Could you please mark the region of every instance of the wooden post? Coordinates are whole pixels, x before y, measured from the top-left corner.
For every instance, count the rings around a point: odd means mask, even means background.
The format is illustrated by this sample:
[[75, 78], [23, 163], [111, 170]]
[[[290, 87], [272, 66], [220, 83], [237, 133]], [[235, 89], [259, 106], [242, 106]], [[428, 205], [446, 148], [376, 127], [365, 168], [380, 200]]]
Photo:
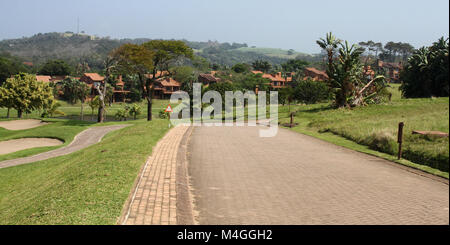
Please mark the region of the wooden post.
[[402, 149], [403, 133], [404, 123], [402, 122], [399, 123], [398, 132], [398, 142], [399, 146], [398, 153], [398, 160], [400, 160], [402, 156]]
[[293, 117], [294, 113], [290, 113], [290, 128], [294, 127], [293, 126]]

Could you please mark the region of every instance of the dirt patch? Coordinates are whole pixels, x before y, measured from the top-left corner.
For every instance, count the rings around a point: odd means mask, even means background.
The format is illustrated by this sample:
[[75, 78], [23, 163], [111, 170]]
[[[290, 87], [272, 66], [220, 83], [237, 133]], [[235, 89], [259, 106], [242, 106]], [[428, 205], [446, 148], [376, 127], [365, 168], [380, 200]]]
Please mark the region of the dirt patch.
[[0, 122], [0, 127], [2, 127], [8, 130], [21, 130], [33, 128], [41, 126], [48, 124], [48, 123], [43, 122], [40, 120], [33, 119], [30, 119], [26, 120], [20, 120], [8, 121], [4, 121]]
[[6, 154], [22, 150], [38, 147], [53, 146], [61, 145], [65, 142], [63, 142], [57, 139], [45, 138], [20, 138], [22, 139], [17, 139], [5, 141], [1, 141], [0, 144], [0, 155], [2, 154]]

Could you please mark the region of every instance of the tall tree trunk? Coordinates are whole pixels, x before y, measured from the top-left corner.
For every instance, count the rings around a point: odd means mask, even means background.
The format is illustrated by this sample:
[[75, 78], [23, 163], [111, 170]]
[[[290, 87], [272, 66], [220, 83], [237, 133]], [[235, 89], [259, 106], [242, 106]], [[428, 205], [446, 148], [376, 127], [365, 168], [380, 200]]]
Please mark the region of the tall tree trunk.
[[147, 121], [152, 121], [152, 94], [151, 85], [148, 81], [146, 85], [147, 95]]
[[10, 118], [10, 109], [8, 106], [7, 111], [7, 118]]
[[22, 118], [23, 113], [21, 109], [20, 109], [16, 112], [18, 112], [18, 118]]
[[97, 120], [98, 123], [103, 123], [104, 121], [104, 103], [105, 102], [101, 101], [98, 111], [98, 115]]

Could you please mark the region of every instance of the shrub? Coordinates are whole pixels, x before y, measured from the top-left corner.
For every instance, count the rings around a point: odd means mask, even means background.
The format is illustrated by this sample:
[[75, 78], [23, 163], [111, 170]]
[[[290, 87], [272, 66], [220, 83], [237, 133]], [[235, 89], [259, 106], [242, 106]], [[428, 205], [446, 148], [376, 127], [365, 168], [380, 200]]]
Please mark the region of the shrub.
[[165, 110], [161, 110], [160, 112], [159, 110], [159, 118], [164, 119], [168, 119], [169, 117], [169, 113], [164, 111]]
[[120, 109], [116, 112], [115, 117], [117, 119], [120, 121], [124, 120], [125, 121], [127, 120], [129, 113], [129, 107], [127, 106], [123, 107], [125, 108]]
[[324, 83], [310, 80], [305, 80], [307, 81], [301, 81], [297, 83], [295, 88], [294, 91], [294, 99], [298, 101], [299, 102], [307, 104], [314, 104], [319, 102], [328, 100], [331, 98], [331, 94], [328, 86]]

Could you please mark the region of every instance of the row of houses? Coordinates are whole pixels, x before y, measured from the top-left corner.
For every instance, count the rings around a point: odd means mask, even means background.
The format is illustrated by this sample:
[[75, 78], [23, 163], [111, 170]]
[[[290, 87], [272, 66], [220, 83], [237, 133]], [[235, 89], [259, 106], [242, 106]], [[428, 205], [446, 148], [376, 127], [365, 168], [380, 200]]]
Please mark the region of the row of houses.
[[[160, 99], [167, 99], [175, 92], [180, 91], [181, 83], [170, 77], [166, 77], [157, 80], [152, 86], [153, 98]], [[364, 68], [364, 72], [367, 78], [372, 79], [375, 75], [375, 69], [380, 73], [386, 73], [389, 82], [399, 82], [399, 74], [402, 68], [401, 64], [389, 63], [378, 61], [375, 67], [367, 66]], [[279, 89], [289, 87], [294, 79], [295, 73], [287, 73], [283, 75], [281, 72], [275, 73], [266, 73], [259, 71], [252, 71], [253, 74], [259, 74], [270, 81], [270, 86], [274, 89]], [[73, 77], [87, 84], [91, 89], [91, 95], [93, 96], [97, 93], [94, 86], [104, 82], [105, 78], [97, 73], [85, 73], [80, 77]], [[328, 80], [328, 76], [326, 72], [312, 67], [307, 67], [304, 71], [304, 80], [310, 79], [314, 81], [324, 81]], [[114, 92], [113, 101], [125, 101], [127, 94], [131, 92], [125, 89], [125, 84], [122, 79], [122, 76], [119, 76], [116, 81], [116, 85], [113, 91]], [[221, 79], [215, 75], [217, 75], [217, 71], [211, 71], [213, 72], [199, 74], [198, 81], [199, 82], [206, 86], [221, 82]], [[56, 83], [65, 79], [67, 76], [50, 76], [36, 75], [36, 80], [43, 82]], [[153, 75], [147, 73], [146, 77], [151, 79]], [[161, 76], [163, 74], [156, 74], [157, 76]]]

